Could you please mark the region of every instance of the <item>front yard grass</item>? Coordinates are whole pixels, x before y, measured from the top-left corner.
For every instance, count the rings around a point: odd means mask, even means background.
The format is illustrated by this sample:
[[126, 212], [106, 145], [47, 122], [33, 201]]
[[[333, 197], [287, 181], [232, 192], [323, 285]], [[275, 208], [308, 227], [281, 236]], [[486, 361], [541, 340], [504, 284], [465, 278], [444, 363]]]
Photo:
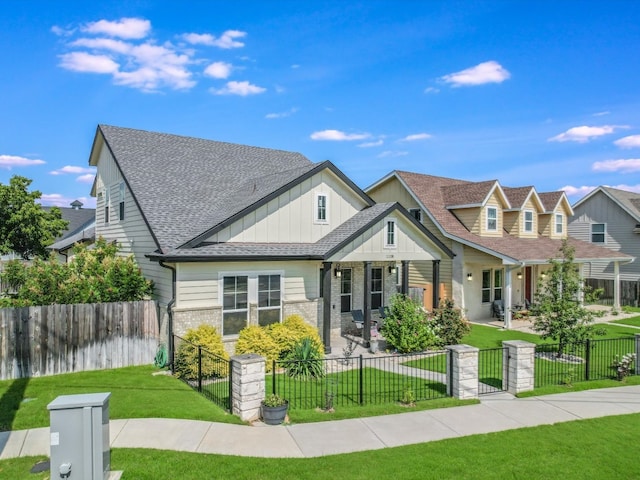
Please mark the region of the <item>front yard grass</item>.
[[[505, 478], [529, 480], [568, 479], [575, 480], [640, 478], [640, 464], [633, 452], [640, 426], [640, 413], [569, 422], [445, 440], [414, 445], [323, 457], [298, 459], [276, 459], [227, 456], [141, 449], [112, 449], [112, 470], [124, 470], [123, 480], [167, 480], [171, 479], [192, 480], [207, 478], [232, 478], [236, 480], [313, 478], [319, 480], [341, 478], [368, 480], [372, 478], [433, 479], [488, 479]], [[48, 472], [30, 475], [29, 470], [42, 456], [0, 461], [0, 478], [22, 480], [50, 478]]]
[[[633, 317], [628, 319], [616, 320], [611, 323], [626, 325], [629, 325], [637, 327], [640, 327], [640, 317]], [[638, 332], [635, 333], [640, 333], [640, 331]]]
[[168, 375], [151, 375], [159, 370], [152, 366], [140, 366], [106, 370], [100, 370], [25, 379], [0, 381], [0, 431], [25, 429], [49, 426], [50, 419], [47, 404], [59, 396], [86, 393], [111, 392], [110, 405], [110, 419], [159, 417], [166, 418], [178, 418], [242, 424], [238, 417], [229, 414], [179, 380]]

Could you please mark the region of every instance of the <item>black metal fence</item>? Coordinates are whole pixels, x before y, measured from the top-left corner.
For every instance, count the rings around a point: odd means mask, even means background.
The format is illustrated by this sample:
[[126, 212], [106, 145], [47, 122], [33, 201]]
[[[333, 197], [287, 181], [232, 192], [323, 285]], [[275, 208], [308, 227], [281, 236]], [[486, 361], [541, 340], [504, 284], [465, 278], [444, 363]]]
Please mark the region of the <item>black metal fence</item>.
[[440, 351], [415, 354], [367, 357], [362, 356], [300, 361], [274, 361], [271, 375], [267, 379], [267, 391], [276, 393], [288, 399], [290, 408], [297, 409], [319, 408], [328, 409], [338, 406], [383, 404], [399, 402], [403, 403], [447, 397], [445, 372], [447, 352]]
[[508, 384], [508, 369], [504, 362], [508, 354], [508, 348], [504, 347], [496, 347], [498, 348], [480, 349], [478, 353], [478, 385], [479, 389], [478, 391], [479, 395], [499, 392], [507, 390]]
[[231, 411], [231, 404], [232, 372], [230, 360], [208, 351], [201, 346], [192, 343], [174, 334], [174, 347], [175, 351], [173, 369], [175, 375], [210, 400], [227, 411]]
[[[535, 355], [535, 387], [563, 384], [569, 385], [575, 382], [604, 379], [613, 379], [618, 378], [617, 368], [612, 365], [626, 354], [636, 354], [635, 337], [623, 337], [621, 338], [589, 340], [582, 342], [565, 345], [561, 352], [559, 344], [544, 344], [536, 346]], [[632, 375], [636, 373], [633, 367], [628, 374]]]

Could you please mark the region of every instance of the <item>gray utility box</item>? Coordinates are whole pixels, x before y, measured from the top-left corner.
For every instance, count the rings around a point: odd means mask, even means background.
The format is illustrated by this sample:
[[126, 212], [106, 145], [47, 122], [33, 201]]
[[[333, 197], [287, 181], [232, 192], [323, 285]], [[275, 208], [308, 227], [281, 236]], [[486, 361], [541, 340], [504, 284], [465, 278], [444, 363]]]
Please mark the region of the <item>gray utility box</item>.
[[109, 399], [112, 393], [95, 393], [91, 394], [68, 395], [60, 396], [46, 406], [50, 412], [50, 455], [51, 479], [104, 480], [109, 477], [110, 465], [109, 408]]

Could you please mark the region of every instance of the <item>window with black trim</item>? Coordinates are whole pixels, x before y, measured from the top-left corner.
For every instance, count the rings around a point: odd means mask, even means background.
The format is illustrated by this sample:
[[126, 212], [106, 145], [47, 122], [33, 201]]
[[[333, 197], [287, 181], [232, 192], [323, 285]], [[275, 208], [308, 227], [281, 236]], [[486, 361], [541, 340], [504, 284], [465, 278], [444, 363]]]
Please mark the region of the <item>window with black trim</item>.
[[104, 202], [104, 224], [108, 224], [110, 220], [110, 192], [109, 188], [105, 188]]
[[374, 310], [378, 309], [384, 303], [382, 302], [383, 296], [383, 269], [380, 267], [372, 267], [371, 270], [371, 309]]
[[125, 216], [125, 186], [124, 182], [123, 182], [119, 184], [119, 219], [120, 221], [124, 220]]
[[422, 218], [421, 209], [417, 208], [412, 208], [414, 209], [409, 209], [409, 213], [412, 214], [410, 215], [420, 222], [422, 221]]
[[385, 230], [385, 247], [396, 247], [396, 224], [394, 220], [387, 220]]
[[343, 313], [351, 311], [352, 307], [352, 270], [349, 268], [343, 268], [341, 271], [340, 281], [341, 289], [341, 312]]

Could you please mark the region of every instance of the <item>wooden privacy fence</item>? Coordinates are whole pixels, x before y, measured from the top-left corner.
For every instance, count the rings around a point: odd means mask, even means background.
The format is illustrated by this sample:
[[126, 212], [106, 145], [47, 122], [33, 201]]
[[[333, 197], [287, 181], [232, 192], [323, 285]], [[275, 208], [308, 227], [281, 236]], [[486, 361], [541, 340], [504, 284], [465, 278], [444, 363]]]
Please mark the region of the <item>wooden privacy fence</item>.
[[154, 301], [91, 304], [55, 305], [0, 309], [0, 380], [40, 376], [79, 371], [113, 368], [153, 363], [158, 344], [158, 330], [157, 309]]

